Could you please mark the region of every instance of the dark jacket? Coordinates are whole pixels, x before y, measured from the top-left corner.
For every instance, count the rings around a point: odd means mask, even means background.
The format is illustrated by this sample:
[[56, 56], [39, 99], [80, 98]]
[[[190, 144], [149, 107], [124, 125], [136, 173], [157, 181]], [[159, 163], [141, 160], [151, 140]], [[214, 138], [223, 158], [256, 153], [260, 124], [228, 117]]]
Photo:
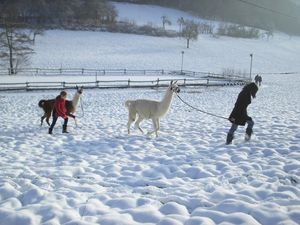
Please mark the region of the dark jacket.
[[231, 113], [229, 117], [229, 121], [235, 124], [244, 126], [247, 120], [252, 120], [252, 118], [248, 116], [247, 112], [247, 108], [250, 103], [251, 105], [251, 95], [254, 99], [255, 98], [258, 88], [256, 84], [254, 83], [249, 83], [251, 84], [247, 84], [239, 94], [234, 108]]
[[61, 98], [60, 94], [59, 96], [56, 97], [54, 105], [54, 109], [53, 112], [56, 117], [60, 117], [59, 116], [65, 119], [67, 118], [66, 112], [65, 101], [66, 103], [65, 99]]

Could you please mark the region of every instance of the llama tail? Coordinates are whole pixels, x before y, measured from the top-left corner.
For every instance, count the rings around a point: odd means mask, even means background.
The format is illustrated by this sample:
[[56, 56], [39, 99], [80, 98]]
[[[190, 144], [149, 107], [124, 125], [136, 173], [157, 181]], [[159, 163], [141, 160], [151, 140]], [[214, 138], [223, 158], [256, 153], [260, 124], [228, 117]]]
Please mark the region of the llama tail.
[[42, 108], [43, 108], [44, 104], [46, 100], [40, 100], [38, 104], [39, 107]]

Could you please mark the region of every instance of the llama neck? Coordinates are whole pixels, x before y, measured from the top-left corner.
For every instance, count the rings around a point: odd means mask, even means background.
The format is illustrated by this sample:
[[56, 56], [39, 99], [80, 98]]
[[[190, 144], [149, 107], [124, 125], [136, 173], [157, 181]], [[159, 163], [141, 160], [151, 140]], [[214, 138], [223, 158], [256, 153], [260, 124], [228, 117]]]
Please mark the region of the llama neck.
[[76, 92], [73, 98], [72, 103], [75, 110], [79, 102], [80, 96], [81, 95], [77, 92]]
[[159, 111], [161, 115], [163, 115], [169, 110], [171, 102], [173, 97], [173, 93], [172, 91], [168, 89], [164, 97], [160, 103], [159, 104]]

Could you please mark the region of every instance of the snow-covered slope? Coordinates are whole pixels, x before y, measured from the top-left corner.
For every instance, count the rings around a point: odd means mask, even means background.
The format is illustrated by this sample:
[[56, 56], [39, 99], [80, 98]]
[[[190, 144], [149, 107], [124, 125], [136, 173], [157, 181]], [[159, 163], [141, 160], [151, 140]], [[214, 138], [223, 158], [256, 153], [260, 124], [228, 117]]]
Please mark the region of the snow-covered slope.
[[253, 60], [253, 72], [275, 72], [300, 71], [300, 37], [294, 37], [291, 38], [283, 34], [276, 34], [274, 38], [268, 41], [260, 39], [256, 40], [231, 38], [227, 37], [214, 38], [209, 36], [199, 36], [198, 41], [191, 43], [190, 49], [185, 48], [186, 42], [184, 39], [174, 38], [162, 38], [136, 35], [102, 32], [66, 31], [47, 31], [45, 36], [38, 37], [35, 48], [36, 53], [33, 57], [31, 67], [49, 68], [69, 68], [130, 69], [159, 69], [180, 70], [182, 56], [181, 51], [184, 51], [183, 69], [190, 70], [216, 72], [220, 72], [225, 68], [229, 68], [249, 72], [250, 64], [250, 53], [254, 53]]
[[[244, 144], [244, 127], [238, 130], [233, 145], [228, 146], [224, 144], [227, 132], [230, 126], [228, 121], [201, 114], [188, 108], [175, 97], [169, 114], [161, 120], [161, 132], [158, 138], [143, 136], [136, 129], [130, 137], [126, 132], [127, 112], [124, 106], [125, 100], [138, 98], [161, 99], [165, 90], [85, 90], [83, 98], [84, 115], [80, 108], [77, 112], [79, 127], [75, 127], [74, 122], [70, 120], [70, 134], [61, 134], [61, 119], [55, 128], [53, 136], [47, 135], [47, 126], [39, 127], [39, 119], [43, 112], [36, 105], [41, 98], [54, 98], [57, 92], [0, 93], [1, 104], [0, 111], [1, 119], [0, 142], [1, 167], [0, 178], [0, 225], [74, 224], [78, 225], [97, 224], [135, 225], [140, 224], [180, 225], [199, 224], [254, 224], [277, 225], [288, 224], [295, 225], [300, 223], [300, 166], [299, 105], [300, 93], [298, 87], [300, 81], [299, 76], [264, 76], [264, 83], [248, 110], [255, 122], [253, 141]], [[229, 114], [241, 87], [211, 88], [182, 89], [180, 96], [195, 106], [226, 117]], [[145, 130], [151, 130], [151, 123], [147, 122], [141, 124]]]
[[[186, 49], [186, 40], [178, 38], [164, 38], [134, 35], [116, 33], [100, 32], [68, 31], [62, 31], [55, 30], [51, 31], [47, 31], [45, 35], [37, 38], [35, 49], [36, 54], [33, 57], [31, 67], [71, 68], [128, 69], [158, 69], [179, 70], [181, 66], [182, 54], [180, 53], [184, 50], [183, 69], [219, 73], [226, 69], [232, 69], [239, 71], [248, 73], [250, 65], [250, 54], [254, 54], [253, 61], [253, 72], [279, 72], [300, 71], [300, 66], [299, 62], [300, 54], [300, 37], [291, 37], [277, 32], [271, 40], [261, 39], [255, 40], [224, 37], [215, 38], [208, 35], [200, 35], [197, 41], [191, 43], [190, 49]], [[145, 24], [149, 22], [157, 26], [161, 26], [161, 16], [166, 14], [173, 24], [172, 29], [179, 30], [177, 22], [178, 17], [200, 19], [180, 11], [156, 6], [128, 4], [122, 3], [114, 3], [119, 13], [119, 20], [126, 18], [130, 20], [134, 20], [139, 24]]]
[[[128, 115], [124, 104], [125, 100], [138, 98], [161, 99], [165, 90], [136, 89], [132, 90], [85, 90], [82, 98], [83, 106], [78, 108], [76, 113], [79, 126], [75, 127], [74, 121], [70, 119], [69, 126], [70, 134], [61, 134], [61, 119], [56, 125], [53, 137], [47, 134], [48, 127], [39, 125], [42, 112], [37, 105], [40, 99], [54, 98], [58, 93], [54, 91], [20, 93], [0, 92], [0, 225], [91, 225], [95, 224], [106, 225], [195, 225], [236, 224], [295, 225], [300, 223], [300, 124], [299, 120], [300, 108], [299, 75], [263, 75], [263, 84], [249, 108], [249, 114], [255, 122], [253, 139], [245, 144], [243, 140], [245, 128], [238, 129], [233, 145], [226, 146], [224, 142], [230, 125], [229, 121], [205, 115], [190, 109], [175, 97], [170, 112], [161, 121], [161, 131], [158, 138], [144, 136], [134, 129], [132, 136], [127, 135], [126, 125]], [[184, 69], [219, 72], [222, 68], [249, 69], [250, 61], [249, 53], [254, 53], [253, 72], [273, 72], [300, 71], [300, 38], [277, 34], [271, 41], [238, 39], [221, 37], [217, 39], [203, 35], [186, 50], [184, 40], [95, 32], [53, 31], [37, 38], [36, 53], [33, 59], [33, 67], [80, 67], [99, 68], [180, 69], [181, 51], [184, 50]], [[211, 88], [183, 88], [180, 96], [194, 106], [225, 117], [229, 114], [242, 87], [217, 87]], [[147, 131], [151, 129], [151, 123], [145, 121], [141, 126]], [[73, 93], [69, 91], [69, 100]]]

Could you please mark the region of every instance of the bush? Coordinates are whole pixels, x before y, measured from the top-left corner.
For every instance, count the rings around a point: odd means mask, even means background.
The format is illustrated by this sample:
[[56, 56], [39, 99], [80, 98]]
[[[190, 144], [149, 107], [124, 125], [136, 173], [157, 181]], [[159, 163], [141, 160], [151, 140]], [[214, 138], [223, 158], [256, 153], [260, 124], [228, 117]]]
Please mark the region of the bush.
[[244, 69], [244, 71], [240, 70], [237, 70], [233, 68], [223, 68], [222, 71], [222, 76], [225, 77], [243, 77], [245, 78], [249, 76], [249, 72], [248, 74]]
[[260, 35], [260, 31], [258, 29], [254, 28], [246, 28], [245, 26], [235, 25], [231, 25], [221, 24], [218, 29], [217, 34], [220, 35], [233, 37], [248, 38], [252, 38], [258, 39]]

